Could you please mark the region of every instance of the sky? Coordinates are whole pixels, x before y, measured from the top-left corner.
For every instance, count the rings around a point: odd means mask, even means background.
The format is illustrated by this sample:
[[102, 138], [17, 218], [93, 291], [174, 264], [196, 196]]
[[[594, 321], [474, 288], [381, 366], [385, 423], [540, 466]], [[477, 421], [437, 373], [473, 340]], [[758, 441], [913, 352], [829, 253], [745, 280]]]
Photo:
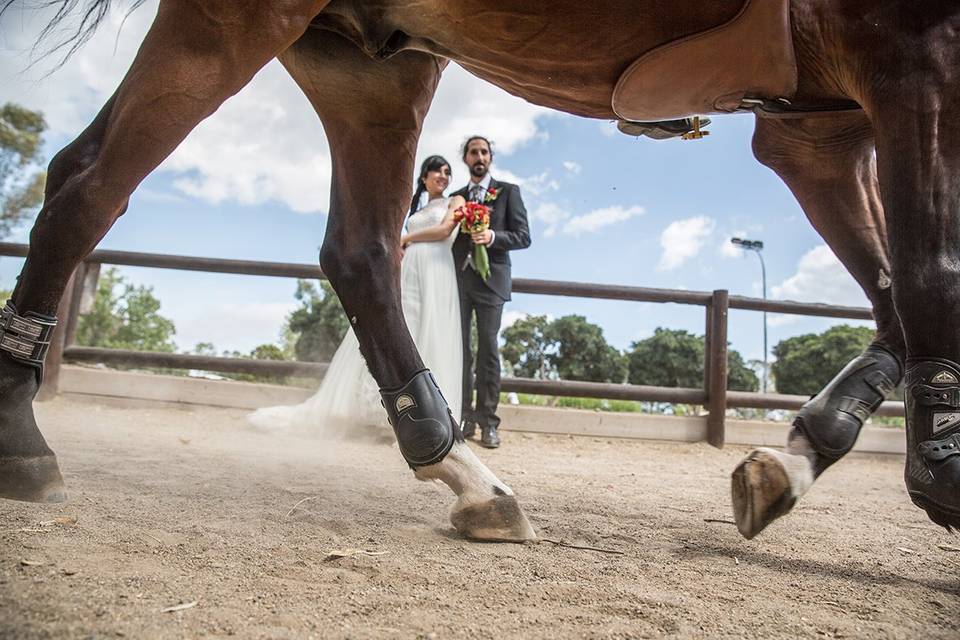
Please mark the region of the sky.
[[[437, 152], [452, 161], [452, 191], [466, 183], [468, 173], [457, 156], [460, 143], [475, 132], [493, 139], [496, 153], [491, 174], [520, 185], [531, 224], [532, 247], [512, 253], [513, 276], [695, 290], [727, 289], [732, 294], [762, 296], [761, 270], [756, 254], [740, 252], [728, 242], [734, 235], [763, 241], [769, 298], [866, 306], [866, 297], [809, 224], [787, 187], [750, 153], [753, 115], [714, 116], [709, 136], [698, 141], [636, 139], [619, 133], [614, 122], [579, 118], [531, 105], [451, 65], [444, 74], [418, 146], [418, 161]], [[303, 95], [275, 60], [195, 130], [131, 197], [129, 209], [101, 243], [99, 248], [239, 259], [316, 263], [326, 224], [331, 166], [324, 130]], [[47, 159], [72, 140], [89, 122], [119, 83], [156, 11], [156, 0], [129, 15], [114, 9], [94, 37], [59, 69], [56, 54], [44, 58], [34, 45], [45, 15], [15, 7], [0, 18], [0, 103], [12, 101], [44, 113], [49, 126], [44, 147]], [[162, 304], [161, 313], [175, 321], [177, 347], [187, 351], [200, 342], [211, 342], [220, 350], [249, 351], [258, 344], [278, 342], [286, 314], [295, 308], [295, 280], [123, 267], [119, 271], [133, 283], [151, 286]], [[580, 314], [602, 327], [609, 342], [622, 350], [661, 327], [704, 333], [704, 312], [702, 307], [518, 295], [505, 307], [505, 324], [527, 314]], [[762, 313], [732, 310], [729, 321], [730, 343], [748, 359], [762, 360]], [[859, 322], [769, 314], [769, 346], [792, 335], [822, 331], [834, 324]], [[0, 257], [0, 288], [11, 288], [23, 261]], [[13, 241], [26, 242], [29, 225], [16, 230]]]

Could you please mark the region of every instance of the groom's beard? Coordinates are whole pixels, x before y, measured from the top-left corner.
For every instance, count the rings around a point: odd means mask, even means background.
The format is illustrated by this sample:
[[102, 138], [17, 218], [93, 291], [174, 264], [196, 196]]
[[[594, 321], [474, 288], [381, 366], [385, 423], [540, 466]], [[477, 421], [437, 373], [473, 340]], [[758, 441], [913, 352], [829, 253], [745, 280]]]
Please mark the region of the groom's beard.
[[481, 179], [486, 176], [489, 166], [483, 163], [476, 163], [470, 167], [471, 176]]

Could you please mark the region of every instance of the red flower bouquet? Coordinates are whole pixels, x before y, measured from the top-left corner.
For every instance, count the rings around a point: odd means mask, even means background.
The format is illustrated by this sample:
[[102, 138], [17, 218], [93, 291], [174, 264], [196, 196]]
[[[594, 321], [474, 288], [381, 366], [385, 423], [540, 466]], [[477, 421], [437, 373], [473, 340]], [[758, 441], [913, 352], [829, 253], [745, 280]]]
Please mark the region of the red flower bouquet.
[[[474, 202], [468, 202], [456, 210], [454, 216], [454, 221], [460, 224], [460, 232], [466, 234], [473, 234], [487, 230], [490, 225], [490, 208], [486, 205]], [[485, 282], [488, 278], [490, 273], [489, 260], [486, 245], [474, 244], [473, 260], [475, 269]]]

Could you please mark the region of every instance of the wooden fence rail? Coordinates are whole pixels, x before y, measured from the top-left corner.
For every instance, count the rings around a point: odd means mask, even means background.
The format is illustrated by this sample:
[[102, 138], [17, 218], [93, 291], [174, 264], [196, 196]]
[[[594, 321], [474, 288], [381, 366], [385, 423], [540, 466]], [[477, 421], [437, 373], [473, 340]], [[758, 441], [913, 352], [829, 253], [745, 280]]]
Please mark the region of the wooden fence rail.
[[[729, 309], [738, 309], [837, 318], [872, 319], [871, 309], [789, 301], [773, 301], [741, 296], [730, 296], [726, 290], [694, 291], [519, 278], [514, 278], [512, 292], [533, 294], [627, 301], [684, 304], [705, 307], [705, 368], [703, 389], [515, 378], [503, 378], [502, 391], [544, 395], [675, 403], [703, 405], [708, 409], [707, 439], [713, 446], [722, 447], [724, 442], [725, 410], [730, 407], [797, 410], [808, 398], [801, 396], [729, 391], [727, 361]], [[56, 394], [61, 362], [92, 362], [110, 365], [183, 369], [278, 376], [323, 377], [327, 363], [290, 362], [82, 347], [74, 345], [78, 320], [96, 289], [96, 282], [101, 264], [247, 275], [318, 279], [325, 277], [318, 265], [235, 260], [97, 249], [78, 267], [62, 299], [58, 315], [61, 319], [48, 357], [44, 385], [39, 399], [46, 399]], [[28, 246], [22, 244], [0, 243], [0, 256], [26, 257]], [[877, 413], [884, 416], [903, 416], [902, 402], [885, 402]]]

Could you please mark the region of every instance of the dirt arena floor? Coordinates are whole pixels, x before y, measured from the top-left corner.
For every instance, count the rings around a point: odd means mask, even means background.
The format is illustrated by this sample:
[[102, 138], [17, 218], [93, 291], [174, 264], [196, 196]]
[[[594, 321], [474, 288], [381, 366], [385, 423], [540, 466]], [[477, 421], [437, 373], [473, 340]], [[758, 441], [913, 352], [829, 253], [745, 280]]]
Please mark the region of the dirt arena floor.
[[[246, 427], [241, 410], [124, 409], [58, 400], [37, 408], [48, 439], [59, 455], [71, 494], [68, 504], [47, 506], [0, 501], [0, 636], [4, 638], [491, 638], [960, 638], [960, 539], [935, 528], [907, 501], [899, 457], [851, 457], [830, 471], [795, 512], [753, 541], [742, 540], [730, 520], [728, 474], [746, 449], [714, 450], [706, 446], [506, 433], [501, 450], [478, 453], [515, 490], [541, 537], [554, 541], [523, 545], [470, 543], [458, 537], [446, 519], [451, 496], [445, 487], [415, 482], [393, 446], [353, 442], [330, 447], [312, 440], [273, 437]], [[578, 549], [553, 542], [598, 548]]]

